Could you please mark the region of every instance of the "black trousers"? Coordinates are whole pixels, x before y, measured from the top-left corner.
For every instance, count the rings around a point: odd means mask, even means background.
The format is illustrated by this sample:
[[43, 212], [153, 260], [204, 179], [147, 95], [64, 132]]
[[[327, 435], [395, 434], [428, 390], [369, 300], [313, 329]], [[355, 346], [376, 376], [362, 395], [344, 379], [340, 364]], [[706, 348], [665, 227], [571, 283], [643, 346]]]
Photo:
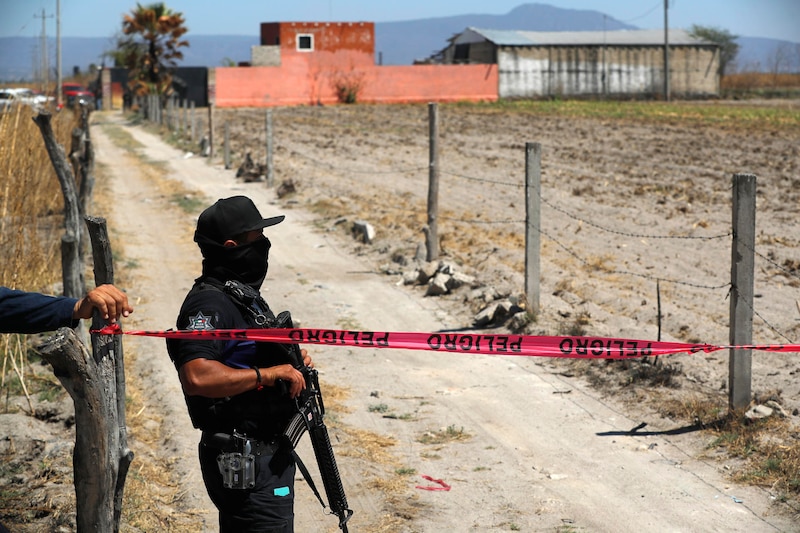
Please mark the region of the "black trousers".
[[279, 474], [273, 473], [268, 465], [273, 455], [264, 454], [255, 456], [256, 470], [256, 483], [254, 489], [227, 489], [223, 485], [217, 462], [220, 450], [209, 447], [201, 442], [199, 446], [199, 454], [202, 473], [209, 496], [219, 511], [220, 533], [240, 533], [247, 532], [270, 533], [294, 533], [294, 479], [296, 467], [292, 463]]

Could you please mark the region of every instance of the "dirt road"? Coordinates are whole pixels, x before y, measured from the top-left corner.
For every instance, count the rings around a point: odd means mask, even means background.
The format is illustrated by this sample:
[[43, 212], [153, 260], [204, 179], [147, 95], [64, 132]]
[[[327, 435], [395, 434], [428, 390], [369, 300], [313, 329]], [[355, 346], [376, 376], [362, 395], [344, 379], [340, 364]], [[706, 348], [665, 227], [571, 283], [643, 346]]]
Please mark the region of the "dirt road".
[[[703, 443], [694, 432], [682, 433], [664, 420], [631, 418], [619, 406], [545, 360], [370, 349], [314, 348], [312, 352], [325, 385], [346, 391], [341, 410], [328, 415], [335, 420], [332, 437], [353, 514], [351, 532], [386, 531], [421, 532], [460, 531], [798, 531], [789, 518], [774, 513], [768, 491], [733, 484], [725, 478], [722, 465], [700, 457]], [[123, 127], [145, 147], [140, 150], [152, 164], [168, 167], [170, 178], [211, 201], [238, 193], [252, 197], [264, 215], [287, 214], [286, 221], [267, 232], [273, 244], [264, 295], [275, 310], [290, 309], [302, 326], [395, 331], [433, 331], [464, 328], [463, 316], [446, 308], [444, 301], [427, 298], [376, 274], [373, 267], [345, 253], [338, 236], [318, 230], [314, 215], [290, 204], [282, 205], [263, 183], [238, 183], [233, 172], [181, 153], [140, 128], [127, 126], [119, 114], [97, 114], [94, 135], [98, 162], [107, 167], [115, 206], [108, 216], [113, 240], [123, 242], [132, 285], [126, 288], [138, 306], [126, 329], [166, 329], [172, 326], [181, 301], [199, 271], [200, 255], [191, 239], [194, 221], [137, 169], [107, 135], [110, 127]], [[206, 510], [206, 528], [213, 531], [216, 518], [204, 492], [195, 460], [197, 433], [190, 425], [175, 372], [160, 340], [125, 337], [126, 346], [138, 353], [135, 370], [147, 385], [148, 408], [163, 412], [164, 453], [172, 458], [186, 491], [181, 507]], [[336, 531], [335, 519], [324, 514], [303, 482], [298, 480], [297, 531]], [[363, 435], [383, 436], [383, 444], [367, 451], [359, 448]], [[448, 492], [416, 488], [431, 485], [420, 476], [440, 479], [452, 487]], [[635, 436], [628, 432], [644, 421], [649, 425]], [[311, 464], [314, 456], [301, 449]]]

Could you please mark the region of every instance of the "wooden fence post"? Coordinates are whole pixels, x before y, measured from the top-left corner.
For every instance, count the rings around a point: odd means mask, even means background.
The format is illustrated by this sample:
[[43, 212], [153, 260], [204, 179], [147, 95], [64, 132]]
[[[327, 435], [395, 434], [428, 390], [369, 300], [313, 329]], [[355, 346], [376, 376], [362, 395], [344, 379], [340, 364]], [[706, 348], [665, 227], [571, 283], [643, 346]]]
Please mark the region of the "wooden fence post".
[[[134, 456], [127, 444], [127, 431], [125, 407], [126, 393], [122, 339], [120, 335], [105, 335], [93, 334], [91, 338], [94, 358], [97, 361], [107, 357], [113, 361], [113, 377], [116, 394], [116, 424], [109, 427], [109, 432], [117, 429], [116, 447], [112, 451], [111, 459], [117, 459], [113, 506], [114, 510], [114, 532], [119, 531], [124, 486], [129, 468]], [[95, 281], [97, 285], [114, 283], [113, 258], [105, 218], [87, 216], [86, 221], [91, 238]], [[106, 324], [96, 309], [93, 314], [92, 327], [96, 331]]]
[[[67, 243], [74, 238], [75, 246], [67, 244], [70, 249], [62, 251], [62, 258], [67, 263], [61, 266], [73, 274], [64, 278], [64, 284], [63, 291], [65, 296], [80, 298], [85, 294], [85, 290], [83, 278], [83, 265], [80, 257], [81, 237], [78, 194], [74, 176], [70, 168], [63, 147], [57, 143], [51, 124], [51, 116], [49, 112], [44, 111], [37, 114], [33, 119], [41, 131], [46, 149], [53, 165], [61, 187], [64, 199], [65, 221], [65, 235]], [[75, 279], [79, 280], [77, 287], [72, 284]], [[63, 240], [62, 245], [66, 245]]]
[[541, 236], [540, 231], [541, 225], [540, 202], [541, 180], [541, 143], [526, 143], [526, 185], [525, 189], [526, 205], [525, 275], [525, 290], [528, 312], [536, 316], [540, 310], [540, 248]]
[[209, 122], [208, 127], [209, 151], [209, 160], [212, 160], [214, 156], [214, 116], [213, 109], [214, 107], [213, 103], [209, 103], [208, 110], [208, 118]]
[[[751, 174], [734, 174], [733, 179], [733, 196], [732, 227], [733, 231], [731, 269], [730, 328], [730, 345], [752, 345], [753, 306], [754, 290], [755, 221], [756, 211], [756, 176]], [[751, 400], [751, 377], [752, 349], [731, 349], [729, 357], [729, 409], [740, 410], [748, 407]]]
[[231, 169], [231, 162], [230, 139], [230, 131], [229, 122], [226, 120], [224, 124], [224, 169]]
[[[88, 353], [84, 345], [70, 328], [62, 328], [37, 348], [43, 358], [51, 364], [55, 374], [73, 399], [75, 410], [75, 446], [73, 452], [73, 472], [76, 497], [77, 533], [100, 532], [118, 532], [120, 528], [123, 490], [133, 453], [127, 446], [127, 431], [125, 411], [125, 380], [121, 336], [92, 334], [92, 354]], [[94, 259], [95, 280], [97, 285], [114, 282], [112, 257], [104, 219], [87, 217]], [[106, 324], [98, 312], [94, 310], [92, 328], [98, 329]]]
[[432, 261], [439, 258], [438, 227], [438, 200], [439, 178], [439, 160], [438, 137], [439, 120], [438, 119], [438, 103], [428, 103], [429, 115], [429, 182], [427, 212], [427, 221], [426, 242], [427, 252], [426, 261]]
[[193, 146], [196, 142], [196, 120], [195, 103], [193, 100], [190, 105], [191, 109], [191, 114], [190, 118], [191, 126], [190, 124], [191, 136], [191, 142]]
[[[82, 269], [77, 267], [83, 263], [80, 259], [79, 240], [76, 235], [66, 232], [61, 238], [61, 258], [63, 294], [68, 296], [81, 298], [83, 294], [83, 285], [81, 277]], [[81, 340], [87, 340], [83, 337]]]
[[274, 186], [273, 152], [273, 134], [272, 113], [272, 109], [268, 108], [266, 111], [266, 165], [267, 169], [266, 186], [270, 188]]
[[114, 526], [113, 500], [117, 463], [113, 453], [117, 432], [112, 430], [116, 411], [114, 393], [107, 376], [113, 373], [110, 359], [95, 361], [71, 328], [61, 328], [38, 347], [39, 354], [52, 366], [54, 373], [73, 399], [75, 410], [75, 445], [73, 451], [73, 470], [76, 499], [77, 533], [115, 531]]
[[182, 112], [181, 133], [182, 139], [186, 140], [185, 139], [188, 128], [188, 100], [184, 98], [183, 103]]

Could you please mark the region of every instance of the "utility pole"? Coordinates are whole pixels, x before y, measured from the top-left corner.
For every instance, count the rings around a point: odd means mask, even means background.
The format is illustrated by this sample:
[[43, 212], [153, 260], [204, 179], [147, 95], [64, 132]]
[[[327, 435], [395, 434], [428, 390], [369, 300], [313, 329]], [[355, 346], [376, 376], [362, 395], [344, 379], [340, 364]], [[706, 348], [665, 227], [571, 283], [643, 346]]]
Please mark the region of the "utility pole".
[[668, 33], [669, 29], [668, 22], [668, 12], [669, 0], [664, 0], [664, 78], [664, 93], [665, 101], [670, 102], [670, 77], [669, 54], [669, 40]]
[[606, 19], [607, 17], [604, 13], [603, 18], [603, 38], [602, 61], [602, 72], [601, 76], [602, 84], [603, 97], [607, 97], [608, 93], [607, 66], [607, 61], [606, 54], [607, 50], [606, 33]]
[[62, 103], [62, 60], [61, 37], [61, 27], [60, 4], [60, 0], [56, 0], [56, 26], [57, 30], [56, 47], [56, 71], [57, 76], [56, 97], [56, 103], [59, 109]]
[[42, 73], [42, 91], [46, 93], [49, 83], [49, 70], [48, 55], [46, 31], [46, 18], [52, 18], [52, 14], [50, 17], [46, 16], [44, 8], [42, 10], [42, 14], [39, 16], [34, 14], [34, 18], [42, 18], [41, 48], [40, 65]]

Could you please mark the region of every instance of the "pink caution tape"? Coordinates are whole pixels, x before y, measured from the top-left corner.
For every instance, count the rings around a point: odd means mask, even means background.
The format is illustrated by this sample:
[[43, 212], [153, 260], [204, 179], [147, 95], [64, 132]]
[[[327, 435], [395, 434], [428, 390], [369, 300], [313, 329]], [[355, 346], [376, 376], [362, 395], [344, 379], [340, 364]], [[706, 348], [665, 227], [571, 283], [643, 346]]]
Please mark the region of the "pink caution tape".
[[451, 486], [440, 479], [435, 479], [430, 476], [426, 475], [422, 475], [421, 477], [426, 480], [436, 484], [432, 486], [430, 485], [417, 485], [415, 488], [423, 490], [434, 491], [451, 491]]
[[[601, 337], [560, 336], [497, 335], [474, 333], [428, 333], [360, 331], [300, 328], [296, 329], [244, 329], [208, 330], [129, 331], [124, 334], [180, 339], [205, 340], [249, 340], [267, 342], [375, 348], [404, 349], [473, 354], [599, 359], [618, 359], [637, 358], [682, 353], [711, 352], [726, 349], [757, 350], [779, 352], [800, 352], [800, 344], [774, 345], [725, 345], [695, 344]], [[111, 334], [106, 329], [91, 333]]]

